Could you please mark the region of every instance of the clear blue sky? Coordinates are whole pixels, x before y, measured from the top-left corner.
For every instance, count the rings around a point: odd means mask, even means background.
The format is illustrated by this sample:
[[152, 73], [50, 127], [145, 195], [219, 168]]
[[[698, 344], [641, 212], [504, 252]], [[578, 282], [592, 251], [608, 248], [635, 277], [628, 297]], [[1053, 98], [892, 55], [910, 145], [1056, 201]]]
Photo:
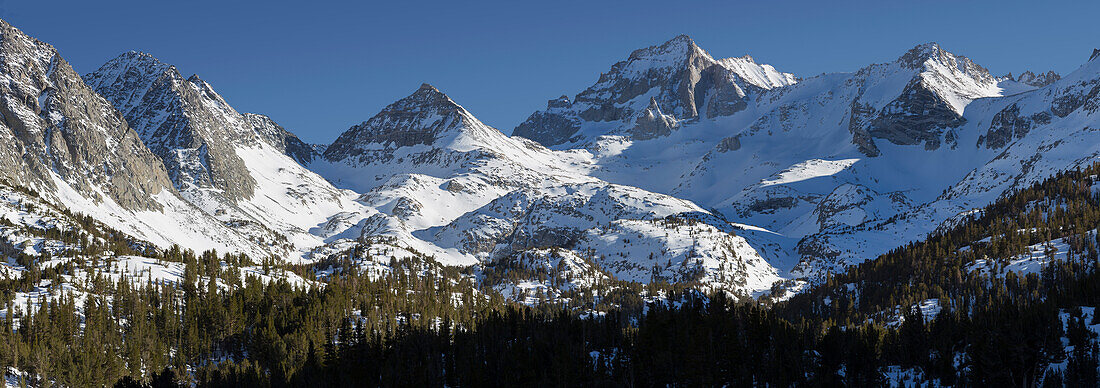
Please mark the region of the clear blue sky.
[[94, 1], [0, 0], [0, 16], [30, 35], [55, 45], [77, 70], [86, 74], [125, 50], [142, 50], [178, 66], [185, 76], [196, 73], [209, 82], [239, 111], [266, 113], [307, 141], [326, 144], [352, 124], [365, 120], [391, 102], [413, 92], [423, 81], [434, 84], [487, 123], [508, 133], [534, 110], [543, 108], [546, 100], [564, 94], [575, 95], [634, 49], [656, 44], [685, 32], [716, 57], [751, 55], [758, 61], [804, 77], [826, 72], [853, 71], [867, 64], [892, 60], [917, 43], [936, 41], [950, 51], [971, 57], [997, 75], [1029, 69], [1068, 72], [1078, 67], [1100, 43], [1097, 27], [1100, 2], [946, 1], [645, 1], [389, 1], [385, 2], [263, 1]]

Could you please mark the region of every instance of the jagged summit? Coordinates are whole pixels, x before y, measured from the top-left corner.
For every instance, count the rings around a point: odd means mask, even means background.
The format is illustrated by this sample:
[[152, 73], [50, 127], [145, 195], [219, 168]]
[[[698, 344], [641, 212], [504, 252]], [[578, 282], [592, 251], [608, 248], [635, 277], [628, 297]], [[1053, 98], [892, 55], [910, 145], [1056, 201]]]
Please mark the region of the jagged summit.
[[107, 62], [108, 64], [115, 63], [144, 63], [167, 67], [169, 65], [164, 63], [152, 54], [137, 50], [129, 50], [119, 55]]
[[125, 114], [129, 113], [134, 107], [140, 104], [145, 93], [156, 80], [162, 75], [177, 71], [174, 67], [161, 61], [153, 55], [143, 52], [133, 50], [121, 54], [107, 62], [94, 72], [84, 76], [85, 82], [106, 98], [118, 109]]
[[1053, 71], [1049, 71], [1045, 73], [1041, 73], [1037, 74], [1029, 70], [1022, 73], [1018, 76], [1012, 79], [1018, 82], [1036, 87], [1042, 87], [1053, 83], [1061, 79], [1061, 76], [1057, 73]]
[[1094, 49], [1089, 59], [1089, 61], [1091, 61], [1099, 57], [1100, 57], [1100, 49]]
[[284, 249], [289, 255], [295, 247], [315, 246], [320, 243], [319, 238], [308, 233], [309, 228], [322, 222], [346, 204], [342, 194], [324, 179], [302, 166], [316, 158], [312, 148], [266, 116], [240, 113], [227, 103], [211, 84], [196, 74], [184, 77], [177, 68], [145, 53], [131, 51], [116, 57], [94, 72], [85, 76], [86, 81], [118, 108], [141, 136], [143, 141], [162, 160], [177, 191], [197, 209], [252, 241], [274, 241], [273, 251]]
[[934, 42], [926, 42], [928, 43], [919, 44], [908, 50], [900, 57], [896, 61], [902, 63], [914, 68], [918, 67], [927, 60], [936, 58], [947, 52], [942, 49], [938, 43]]
[[944, 49], [937, 42], [930, 42], [915, 46], [900, 57], [897, 62], [908, 68], [927, 71], [934, 70], [934, 64], [944, 65], [949, 68], [953, 68], [969, 76], [989, 80], [993, 79], [988, 70], [972, 61], [972, 60], [965, 56], [955, 54]]
[[[746, 107], [748, 96], [770, 89], [794, 84], [797, 80], [793, 75], [779, 72], [770, 66], [756, 64], [749, 56], [716, 60], [686, 35], [681, 35], [661, 44], [633, 51], [626, 60], [614, 64], [609, 71], [601, 74], [596, 83], [580, 93], [571, 101], [566, 98], [551, 100], [546, 111], [537, 111], [514, 130], [513, 134], [550, 146], [581, 142], [606, 134], [625, 135], [633, 133], [648, 138], [669, 135], [671, 131], [636, 131], [637, 119], [648, 120], [650, 100], [655, 101], [661, 112], [677, 120], [689, 120], [732, 115]], [[584, 127], [600, 127], [589, 133]]]
[[640, 49], [634, 51], [628, 56], [628, 61], [634, 60], [659, 59], [663, 59], [671, 61], [684, 60], [688, 59], [694, 55], [703, 55], [709, 57], [707, 53], [695, 43], [693, 39], [686, 35], [681, 34], [661, 44]]
[[211, 86], [194, 75], [185, 79], [176, 67], [163, 63], [151, 55], [134, 52], [127, 52], [108, 62], [95, 71], [84, 76], [85, 81], [123, 113], [126, 119], [141, 136], [146, 145], [163, 160], [177, 189], [184, 191], [191, 187], [215, 189], [232, 202], [252, 197], [256, 182], [247, 173], [243, 162], [233, 150], [234, 143], [255, 143], [257, 137], [247, 122], [214, 91]]
[[398, 101], [403, 103], [409, 107], [418, 106], [426, 108], [429, 107], [446, 107], [450, 109], [461, 110], [466, 110], [460, 106], [447, 95], [431, 84], [423, 83], [415, 92], [406, 98]]

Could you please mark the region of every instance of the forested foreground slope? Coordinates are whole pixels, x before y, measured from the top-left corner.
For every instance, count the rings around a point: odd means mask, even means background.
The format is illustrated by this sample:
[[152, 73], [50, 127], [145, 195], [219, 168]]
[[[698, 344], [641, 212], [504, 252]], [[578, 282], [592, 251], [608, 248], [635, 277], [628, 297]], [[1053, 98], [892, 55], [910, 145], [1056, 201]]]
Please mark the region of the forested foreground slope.
[[[577, 315], [594, 304], [580, 295], [571, 302], [550, 301], [529, 306], [506, 301], [492, 288], [481, 288], [472, 275], [422, 259], [395, 260], [372, 271], [342, 258], [311, 266], [251, 262], [247, 258], [171, 249], [160, 252], [135, 252], [136, 243], [112, 238], [109, 228], [89, 222], [98, 235], [77, 238], [56, 232], [39, 232], [35, 235], [69, 243], [71, 250], [57, 250], [58, 257], [111, 249], [136, 256], [103, 263], [86, 259], [31, 261], [19, 279], [4, 280], [5, 325], [16, 330], [0, 330], [0, 363], [10, 368], [8, 382], [66, 386], [195, 384], [202, 386], [369, 386], [373, 385], [470, 386], [551, 383], [563, 385], [857, 385], [908, 384], [1007, 386], [1096, 386], [1097, 372], [1100, 288], [1097, 227], [1100, 223], [1100, 164], [1083, 170], [1066, 172], [1005, 197], [951, 228], [830, 277], [827, 281], [781, 302], [735, 302], [724, 295], [649, 286], [623, 294], [661, 296], [651, 302], [620, 297], [620, 309]], [[33, 198], [33, 192], [14, 190], [7, 195]], [[87, 218], [58, 212], [58, 220]]]

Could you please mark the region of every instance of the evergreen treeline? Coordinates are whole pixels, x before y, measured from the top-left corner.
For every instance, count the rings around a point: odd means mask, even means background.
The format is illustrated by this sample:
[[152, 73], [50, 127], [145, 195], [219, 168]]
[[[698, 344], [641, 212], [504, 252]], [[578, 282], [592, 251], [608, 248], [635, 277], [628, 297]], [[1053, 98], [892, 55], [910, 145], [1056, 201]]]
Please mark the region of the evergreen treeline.
[[[325, 285], [302, 286], [241, 276], [237, 267], [252, 264], [248, 258], [172, 249], [155, 254], [160, 260], [184, 263], [183, 284], [115, 281], [92, 271], [84, 281], [89, 291], [22, 307], [23, 315], [7, 314], [0, 335], [0, 363], [43, 378], [33, 384], [73, 386], [305, 386], [404, 386], [625, 385], [748, 386], [837, 385], [878, 386], [905, 372], [921, 383], [968, 386], [1097, 386], [1098, 339], [1086, 326], [1100, 324], [1095, 313], [1088, 319], [1080, 307], [1100, 305], [1100, 235], [1100, 198], [1094, 188], [1100, 166], [1065, 173], [1005, 197], [956, 227], [849, 269], [783, 302], [744, 302], [720, 293], [708, 296], [676, 289], [666, 301], [639, 307], [638, 302], [603, 289], [569, 293], [571, 300], [531, 308], [509, 303], [465, 273], [426, 260], [391, 260], [389, 273], [360, 274], [348, 257], [360, 257], [359, 251], [327, 263]], [[78, 259], [67, 264], [27, 273], [23, 279], [0, 280], [7, 311], [13, 312], [12, 290], [27, 290], [45, 280], [58, 281], [79, 268], [100, 266]], [[1064, 258], [1026, 276], [1004, 270], [1010, 259], [1024, 257], [1038, 243], [1046, 254]], [[56, 232], [57, 237], [106, 246], [135, 243]], [[292, 270], [309, 278], [314, 268], [282, 266], [264, 258], [264, 271]], [[913, 306], [933, 300], [942, 310], [928, 318]], [[592, 313], [609, 299], [621, 298], [624, 308]], [[515, 274], [488, 271], [495, 283]], [[1045, 242], [1064, 240], [1064, 253]]]

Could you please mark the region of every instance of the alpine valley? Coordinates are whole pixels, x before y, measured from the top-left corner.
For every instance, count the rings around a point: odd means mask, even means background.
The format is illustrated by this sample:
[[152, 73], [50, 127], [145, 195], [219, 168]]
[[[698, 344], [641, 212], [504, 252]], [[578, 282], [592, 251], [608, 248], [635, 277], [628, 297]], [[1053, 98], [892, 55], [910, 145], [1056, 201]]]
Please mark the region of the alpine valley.
[[[484, 123], [443, 91], [425, 83], [325, 144], [309, 144], [264, 114], [238, 112], [205, 80], [141, 51], [125, 52], [88, 74], [79, 75], [55, 48], [0, 20], [0, 286], [1, 364], [8, 385], [133, 386], [191, 382], [200, 386], [301, 385], [318, 380], [347, 385], [514, 385], [553, 381], [566, 385], [1013, 384], [1096, 382], [1097, 229], [1100, 210], [1100, 49], [1068, 75], [1040, 71], [1001, 76], [935, 43], [922, 44], [848, 73], [797, 76], [750, 57], [716, 58], [686, 35], [630, 53], [578, 94], [554, 98], [508, 133]], [[1057, 335], [1024, 339], [1030, 352], [1008, 361], [975, 357], [1000, 348], [959, 338], [940, 349], [933, 331], [982, 326], [1007, 297], [1027, 325], [1056, 320]], [[540, 364], [539, 355], [565, 361], [509, 376], [516, 362]], [[509, 332], [507, 349], [493, 347], [494, 329]], [[480, 370], [455, 365], [455, 359], [488, 359]], [[859, 355], [863, 348], [828, 348], [833, 343], [862, 343], [877, 354]], [[563, 356], [539, 346], [572, 343]], [[712, 332], [712, 344], [688, 333]], [[863, 365], [863, 356], [883, 360], [878, 366]], [[764, 371], [752, 362], [787, 366]]]

